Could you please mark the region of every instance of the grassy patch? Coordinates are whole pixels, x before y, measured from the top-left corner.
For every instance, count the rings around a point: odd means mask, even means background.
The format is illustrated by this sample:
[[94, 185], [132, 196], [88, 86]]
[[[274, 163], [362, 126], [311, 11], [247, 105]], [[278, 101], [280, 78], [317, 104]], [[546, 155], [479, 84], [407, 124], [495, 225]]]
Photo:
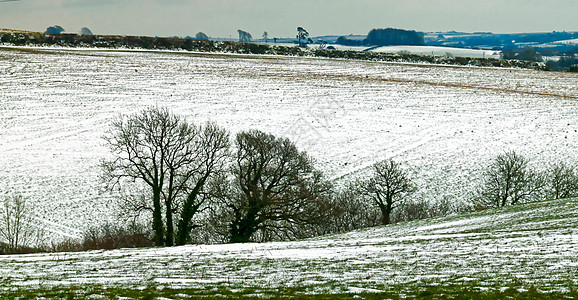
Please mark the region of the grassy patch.
[[205, 289], [169, 288], [158, 286], [150, 286], [143, 288], [134, 288], [90, 286], [59, 287], [32, 289], [25, 289], [17, 291], [0, 292], [1, 298], [14, 299], [34, 299], [38, 298], [61, 299], [78, 299], [93, 298], [116, 299], [120, 298], [137, 299], [155, 299], [159, 298], [180, 299], [200, 298], [209, 299], [260, 299], [264, 298], [287, 299], [400, 299], [408, 298], [413, 299], [576, 299], [578, 295], [577, 291], [561, 292], [551, 292], [547, 293], [541, 292], [533, 286], [527, 289], [515, 286], [500, 288], [495, 287], [489, 290], [482, 291], [472, 286], [455, 285], [457, 286], [447, 286], [399, 287], [383, 292], [365, 292], [353, 293], [344, 291], [312, 293], [301, 287], [283, 288], [272, 290], [249, 287], [230, 290], [223, 287], [209, 287]]

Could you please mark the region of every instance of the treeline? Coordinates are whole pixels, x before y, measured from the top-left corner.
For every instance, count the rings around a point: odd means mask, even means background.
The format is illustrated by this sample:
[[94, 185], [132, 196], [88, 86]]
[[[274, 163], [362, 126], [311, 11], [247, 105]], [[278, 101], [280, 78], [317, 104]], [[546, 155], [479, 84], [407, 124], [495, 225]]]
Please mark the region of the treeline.
[[404, 45], [424, 45], [424, 34], [411, 30], [396, 29], [392, 28], [385, 29], [372, 29], [364, 40], [350, 40], [342, 36], [338, 38], [336, 42], [339, 44], [350, 46], [381, 46]]
[[[574, 72], [578, 72], [578, 57], [573, 51], [567, 51], [569, 52], [559, 54], [560, 58], [557, 60], [550, 60], [546, 62], [545, 67], [546, 70], [559, 71]], [[519, 60], [539, 62], [543, 62], [544, 61], [543, 57], [537, 50], [532, 47], [528, 46], [528, 47], [517, 49], [508, 49], [502, 51], [502, 58], [508, 60], [514, 59]]]
[[[427, 42], [431, 45], [448, 46], [450, 45], [462, 47], [486, 47], [502, 49], [513, 49], [517, 48], [516, 44], [537, 45], [578, 38], [578, 32], [571, 33], [567, 32], [555, 32], [557, 31], [549, 33], [530, 33], [508, 34], [493, 34], [491, 33], [475, 35], [459, 34], [456, 36], [449, 35], [445, 36], [441, 36], [436, 40]], [[560, 45], [555, 47], [560, 49], [576, 47], [569, 45], [568, 46]]]
[[394, 62], [425, 63], [448, 65], [468, 66], [487, 67], [514, 68], [518, 68], [540, 70], [546, 70], [545, 65], [540, 63], [528, 61], [485, 58], [456, 57], [421, 55], [406, 53], [387, 53], [366, 51], [366, 52], [359, 51], [341, 50], [313, 49], [312, 52], [316, 57], [322, 57], [346, 59]]
[[207, 40], [200, 40], [177, 38], [170, 38], [135, 36], [110, 36], [66, 34], [48, 34], [21, 32], [6, 32], [0, 34], [0, 43], [24, 46], [94, 47], [99, 48], [166, 50], [180, 50], [202, 52], [279, 55], [296, 56], [305, 56], [361, 60], [393, 62], [427, 63], [438, 64], [472, 66], [489, 67], [521, 68], [543, 70], [545, 66], [539, 63], [526, 61], [483, 58], [446, 57], [388, 53], [334, 50], [313, 48], [307, 49], [274, 45], [230, 42], [219, 42]]
[[578, 72], [578, 55], [572, 53], [570, 54], [562, 55], [559, 60], [555, 61], [548, 61], [546, 64], [546, 68], [549, 70], [555, 71]]
[[385, 159], [372, 165], [367, 175], [351, 179], [345, 186], [334, 186], [317, 167], [314, 159], [288, 139], [257, 130], [240, 131], [232, 138], [229, 132], [213, 123], [194, 124], [164, 108], [150, 108], [134, 114], [119, 116], [111, 124], [105, 136], [106, 143], [113, 156], [101, 163], [102, 178], [108, 190], [118, 201], [118, 215], [125, 219], [86, 230], [82, 241], [69, 240], [48, 246], [43, 243], [43, 235], [29, 213], [35, 209], [20, 196], [5, 197], [0, 212], [0, 248], [1, 253], [15, 253], [41, 251], [69, 251], [129, 247], [170, 246], [194, 243], [235, 243], [292, 240], [417, 219], [427, 218], [476, 209], [495, 208], [548, 199], [578, 196], [578, 172], [574, 166], [558, 161], [543, 172], [534, 170], [527, 158], [513, 151], [500, 154], [484, 168], [477, 188], [464, 202], [414, 200], [414, 194], [420, 187], [416, 185], [414, 175], [401, 162]]

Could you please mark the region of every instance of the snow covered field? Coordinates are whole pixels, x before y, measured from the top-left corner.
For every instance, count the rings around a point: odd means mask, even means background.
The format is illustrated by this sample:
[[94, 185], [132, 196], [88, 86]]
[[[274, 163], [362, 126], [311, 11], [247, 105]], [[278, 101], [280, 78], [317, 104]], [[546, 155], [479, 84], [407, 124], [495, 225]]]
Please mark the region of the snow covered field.
[[152, 287], [157, 291], [166, 291], [174, 298], [185, 298], [170, 289], [187, 289], [187, 293], [209, 295], [270, 296], [285, 290], [303, 294], [352, 293], [393, 291], [402, 295], [406, 293], [413, 294], [426, 286], [465, 286], [480, 290], [512, 288], [523, 291], [535, 286], [541, 292], [567, 292], [578, 285], [578, 198], [522, 205], [498, 210], [490, 210], [438, 219], [417, 221], [295, 242], [252, 244], [200, 245], [169, 248], [127, 249], [70, 253], [0, 256], [0, 294], [16, 291], [19, 296], [28, 290], [36, 290], [31, 294], [39, 296], [55, 287], [84, 299], [96, 286], [104, 291], [110, 288], [139, 290]]
[[234, 132], [255, 128], [290, 137], [303, 149], [308, 150], [328, 176], [340, 182], [365, 173], [372, 163], [391, 157], [411, 167], [420, 190], [416, 197], [433, 201], [445, 199], [464, 201], [476, 184], [480, 169], [497, 154], [514, 149], [534, 160], [538, 168], [557, 158], [576, 163], [578, 156], [578, 75], [570, 73], [554, 73], [524, 70], [402, 64], [375, 62], [271, 56], [204, 54], [179, 52], [81, 50], [2, 47], [0, 54], [0, 193], [19, 193], [38, 206], [35, 212], [48, 228], [62, 235], [77, 236], [88, 226], [114, 217], [108, 195], [101, 190], [98, 177], [100, 160], [108, 155], [101, 138], [111, 118], [120, 113], [131, 113], [152, 105], [165, 106], [198, 122], [212, 120]]
[[397, 53], [404, 52], [419, 55], [447, 56], [454, 57], [461, 57], [484, 58], [491, 58], [500, 59], [500, 51], [486, 50], [481, 50], [460, 48], [448, 47], [426, 46], [385, 46], [370, 50], [376, 52]]
[[562, 44], [569, 45], [578, 44], [578, 39], [571, 39], [569, 40], [557, 41], [550, 44]]

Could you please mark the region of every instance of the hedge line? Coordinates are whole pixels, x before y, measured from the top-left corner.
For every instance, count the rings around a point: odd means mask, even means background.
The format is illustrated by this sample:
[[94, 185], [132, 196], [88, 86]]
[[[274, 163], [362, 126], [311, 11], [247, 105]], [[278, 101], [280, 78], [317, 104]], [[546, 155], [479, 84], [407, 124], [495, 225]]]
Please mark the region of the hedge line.
[[305, 49], [293, 47], [248, 43], [224, 42], [205, 40], [201, 41], [192, 39], [138, 36], [89, 35], [67, 34], [47, 34], [39, 33], [6, 31], [8, 32], [0, 32], [0, 42], [11, 45], [81, 47], [114, 48], [170, 50], [182, 50], [204, 52], [216, 52], [250, 54], [260, 54], [319, 57], [362, 60], [394, 62], [426, 63], [452, 65], [490, 67], [519, 68], [545, 70], [545, 65], [534, 62], [485, 58], [449, 57], [424, 55], [353, 51], [332, 50], [324, 49]]

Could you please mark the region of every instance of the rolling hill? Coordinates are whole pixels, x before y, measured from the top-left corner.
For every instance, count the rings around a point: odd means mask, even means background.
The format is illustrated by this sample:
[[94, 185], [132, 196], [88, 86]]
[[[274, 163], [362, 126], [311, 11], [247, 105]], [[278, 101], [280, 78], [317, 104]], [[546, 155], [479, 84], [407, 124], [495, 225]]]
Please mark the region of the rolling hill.
[[71, 295], [83, 298], [92, 295], [140, 297], [144, 295], [182, 299], [192, 296], [229, 297], [290, 297], [309, 298], [333, 296], [337, 298], [360, 297], [364, 298], [433, 297], [491, 298], [513, 296], [530, 298], [551, 297], [576, 297], [578, 261], [578, 199], [563, 199], [410, 222], [299, 241], [255, 244], [195, 245], [170, 248], [128, 249], [66, 253], [0, 256], [0, 295], [7, 297], [18, 295], [22, 297], [55, 296], [63, 297]]
[[119, 215], [114, 196], [102, 189], [99, 164], [109, 154], [101, 138], [113, 117], [156, 105], [165, 106], [196, 122], [213, 121], [233, 132], [253, 128], [288, 137], [316, 159], [318, 167], [338, 185], [365, 174], [372, 163], [392, 157], [410, 167], [419, 189], [414, 200], [466, 202], [479, 182], [480, 172], [494, 156], [512, 148], [532, 159], [535, 168], [544, 169], [549, 163], [561, 160], [571, 164], [577, 161], [578, 129], [577, 123], [578, 74], [515, 69], [464, 67], [300, 57], [154, 51], [5, 47], [0, 50], [0, 116], [0, 179], [2, 193], [21, 195], [34, 204], [34, 212], [40, 224], [57, 237], [78, 238], [83, 230], [106, 221], [115, 222]]

